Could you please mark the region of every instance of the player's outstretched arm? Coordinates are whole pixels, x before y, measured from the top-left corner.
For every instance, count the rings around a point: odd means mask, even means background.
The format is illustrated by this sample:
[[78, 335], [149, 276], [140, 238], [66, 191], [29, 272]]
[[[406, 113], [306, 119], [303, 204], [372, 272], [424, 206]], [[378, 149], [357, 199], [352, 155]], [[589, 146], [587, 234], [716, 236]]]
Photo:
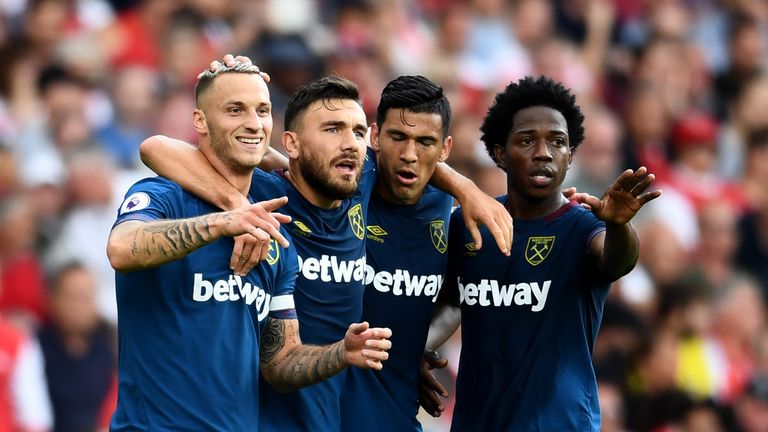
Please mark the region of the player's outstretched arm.
[[636, 171], [629, 169], [622, 173], [606, 191], [601, 199], [585, 193], [574, 193], [571, 198], [590, 207], [595, 216], [606, 222], [606, 231], [594, 237], [590, 246], [594, 256], [598, 257], [598, 265], [605, 274], [614, 278], [618, 278], [628, 273], [635, 266], [639, 253], [639, 244], [636, 233], [630, 222], [644, 205], [662, 194], [661, 190], [647, 191], [654, 181], [656, 177], [647, 171], [646, 167], [641, 167]]
[[391, 331], [387, 328], [370, 328], [367, 322], [351, 324], [343, 340], [330, 345], [323, 346], [305, 345], [300, 340], [298, 319], [277, 319], [269, 317], [261, 341], [261, 369], [263, 377], [279, 392], [289, 392], [330, 378], [349, 366], [378, 370], [382, 369], [382, 362], [388, 358], [387, 350], [391, 347]]
[[[249, 205], [248, 200], [232, 185], [214, 169], [202, 153], [195, 147], [183, 141], [160, 135], [155, 135], [143, 141], [140, 147], [142, 162], [156, 173], [172, 180], [189, 192], [221, 208], [230, 210]], [[269, 238], [264, 241], [264, 236], [243, 235], [235, 238], [235, 245], [230, 261], [230, 267], [239, 275], [245, 275], [262, 260], [266, 259], [269, 248]], [[271, 225], [290, 222], [290, 217], [281, 213], [263, 212], [260, 216]], [[287, 240], [276, 229], [268, 233], [284, 247], [288, 246]], [[273, 156], [268, 163], [279, 164], [282, 156]], [[277, 152], [271, 149], [268, 154]]]
[[107, 252], [111, 264], [116, 271], [128, 271], [153, 267], [182, 258], [192, 251], [215, 240], [224, 236], [234, 237], [246, 233], [267, 241], [277, 230], [277, 226], [265, 222], [260, 213], [273, 211], [286, 203], [288, 198], [282, 197], [226, 212], [214, 213], [193, 218], [172, 220], [162, 220], [151, 222], [127, 221], [114, 227], [108, 239]]
[[513, 221], [507, 209], [495, 199], [489, 196], [482, 191], [469, 179], [458, 173], [445, 163], [441, 162], [437, 166], [430, 182], [434, 186], [456, 197], [463, 209], [462, 215], [466, 226], [471, 234], [478, 250], [482, 247], [482, 239], [479, 229], [480, 224], [487, 226], [502, 253], [509, 255], [512, 243], [513, 229]]

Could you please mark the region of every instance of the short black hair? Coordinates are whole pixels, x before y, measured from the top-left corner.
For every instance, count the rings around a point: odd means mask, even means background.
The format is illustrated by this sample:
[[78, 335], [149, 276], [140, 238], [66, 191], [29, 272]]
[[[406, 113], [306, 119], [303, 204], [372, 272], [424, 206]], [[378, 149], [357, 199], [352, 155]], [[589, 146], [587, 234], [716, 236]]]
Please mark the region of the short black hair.
[[451, 109], [450, 104], [441, 87], [421, 75], [406, 75], [397, 78], [389, 82], [382, 92], [378, 107], [376, 120], [380, 128], [389, 110], [401, 108], [417, 113], [439, 114], [442, 120], [442, 128], [443, 138], [447, 137], [451, 119]]
[[215, 79], [219, 76], [226, 73], [260, 74], [260, 69], [256, 66], [251, 64], [238, 62], [233, 66], [228, 66], [221, 64], [215, 72], [207, 69], [200, 74], [194, 88], [196, 106], [200, 107], [200, 97], [212, 84]]
[[584, 141], [584, 116], [580, 108], [576, 103], [575, 96], [561, 84], [545, 76], [536, 78], [527, 76], [518, 81], [510, 83], [504, 90], [496, 95], [494, 102], [487, 112], [480, 130], [482, 134], [481, 139], [484, 143], [489, 154], [494, 161], [498, 163], [493, 150], [495, 144], [505, 147], [512, 127], [512, 121], [515, 114], [524, 109], [537, 106], [543, 106], [551, 108], [561, 113], [564, 117], [567, 123], [570, 148], [575, 149]]
[[[350, 99], [362, 106], [357, 86], [351, 81], [337, 75], [330, 75], [311, 82], [302, 86], [293, 94], [288, 102], [284, 115], [284, 131], [290, 131], [294, 130], [296, 121], [311, 104], [319, 100], [326, 102], [332, 99]], [[330, 110], [334, 108], [325, 104]]]

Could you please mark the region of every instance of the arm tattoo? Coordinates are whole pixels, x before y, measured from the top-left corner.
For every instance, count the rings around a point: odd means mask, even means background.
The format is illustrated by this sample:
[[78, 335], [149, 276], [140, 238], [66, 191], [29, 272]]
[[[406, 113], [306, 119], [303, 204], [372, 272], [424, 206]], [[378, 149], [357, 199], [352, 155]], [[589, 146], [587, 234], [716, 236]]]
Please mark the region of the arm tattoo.
[[285, 345], [285, 337], [284, 320], [268, 318], [267, 324], [261, 339], [261, 363], [265, 365], [269, 365], [274, 361], [277, 354], [282, 350]]
[[282, 320], [270, 318], [262, 336], [261, 357], [261, 366], [265, 376], [274, 387], [281, 391], [292, 391], [327, 379], [343, 370], [347, 365], [344, 358], [343, 341], [324, 346], [305, 345], [300, 342], [296, 320]]
[[211, 231], [211, 225], [222, 215], [212, 214], [189, 219], [157, 221], [145, 224], [134, 231], [131, 241], [131, 255], [135, 258], [143, 261], [150, 265], [159, 265], [185, 256], [190, 252], [218, 238]]

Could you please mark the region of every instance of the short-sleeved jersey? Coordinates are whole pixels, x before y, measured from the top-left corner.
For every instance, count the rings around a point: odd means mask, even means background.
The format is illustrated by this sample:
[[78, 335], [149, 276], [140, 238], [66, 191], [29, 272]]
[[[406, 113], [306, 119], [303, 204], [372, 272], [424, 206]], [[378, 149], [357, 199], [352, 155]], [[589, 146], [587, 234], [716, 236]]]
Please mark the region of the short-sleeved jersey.
[[428, 186], [419, 202], [413, 205], [394, 205], [374, 194], [368, 211], [366, 284], [362, 320], [376, 327], [389, 327], [393, 332], [389, 358], [381, 371], [350, 368], [342, 397], [342, 431], [393, 431], [422, 430], [416, 416], [418, 411], [417, 392], [418, 371], [426, 340], [433, 308], [444, 279], [448, 259], [447, 240], [448, 226], [453, 199], [450, 195]]
[[[273, 241], [268, 259], [243, 277], [233, 276], [229, 263], [234, 244], [232, 238], [222, 238], [189, 253], [186, 257], [153, 268], [116, 274], [116, 289], [119, 318], [119, 381], [117, 409], [112, 419], [111, 430], [141, 430], [152, 431], [175, 430], [252, 430], [259, 417], [258, 393], [260, 324], [269, 316], [294, 317], [292, 295], [298, 264], [294, 247], [283, 248]], [[140, 181], [131, 187], [119, 211], [116, 224], [131, 220], [150, 221], [195, 217], [220, 210], [191, 195], [169, 180], [158, 177]]]
[[444, 292], [453, 294], [462, 314], [462, 343], [452, 427], [453, 431], [493, 430], [502, 431], [600, 431], [600, 418], [596, 382], [591, 359], [593, 344], [599, 328], [605, 300], [611, 281], [599, 271], [588, 244], [606, 226], [590, 212], [572, 202], [544, 218], [533, 220], [515, 220], [511, 256], [506, 257], [497, 250], [487, 229], [482, 230], [484, 248], [477, 250], [463, 222], [460, 209], [454, 213], [451, 224], [449, 270]]
[[[369, 157], [363, 170], [358, 190], [353, 197], [342, 201], [340, 207], [329, 209], [317, 207], [304, 198], [282, 174], [255, 171], [251, 189], [252, 194], [258, 201], [288, 195], [288, 203], [279, 210], [293, 218], [288, 227], [299, 257], [299, 270], [294, 295], [302, 343], [324, 345], [343, 339], [349, 324], [360, 320], [366, 261], [365, 250], [365, 217], [375, 179], [374, 159]], [[280, 394], [262, 379], [261, 388], [261, 409], [260, 430], [267, 431], [303, 430], [322, 431], [339, 430], [339, 402], [346, 371], [324, 381], [286, 394]]]

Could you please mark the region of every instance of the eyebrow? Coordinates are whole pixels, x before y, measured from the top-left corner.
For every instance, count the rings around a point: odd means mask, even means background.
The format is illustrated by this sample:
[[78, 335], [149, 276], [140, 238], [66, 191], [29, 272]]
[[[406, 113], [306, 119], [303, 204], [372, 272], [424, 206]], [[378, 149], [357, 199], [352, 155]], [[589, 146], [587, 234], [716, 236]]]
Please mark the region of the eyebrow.
[[383, 133], [390, 135], [400, 135], [405, 136], [412, 137], [416, 140], [428, 140], [438, 142], [439, 138], [433, 135], [418, 135], [414, 136], [395, 128], [387, 128]]
[[[350, 126], [347, 122], [340, 120], [330, 120], [321, 122], [320, 127], [332, 126], [343, 127]], [[368, 130], [367, 124], [357, 123], [352, 125], [351, 125], [352, 130]]]
[[[224, 101], [221, 105], [223, 107], [230, 105], [245, 106], [249, 104], [244, 101], [240, 100], [226, 100], [228, 101]], [[262, 102], [256, 105], [256, 106], [260, 108], [263, 107], [270, 107], [272, 106], [271, 102]]]
[[[537, 132], [537, 130], [535, 129], [527, 129], [525, 130], [513, 131], [514, 134], [533, 134]], [[551, 130], [547, 131], [548, 134], [567, 135], [567, 131], [555, 130]]]

